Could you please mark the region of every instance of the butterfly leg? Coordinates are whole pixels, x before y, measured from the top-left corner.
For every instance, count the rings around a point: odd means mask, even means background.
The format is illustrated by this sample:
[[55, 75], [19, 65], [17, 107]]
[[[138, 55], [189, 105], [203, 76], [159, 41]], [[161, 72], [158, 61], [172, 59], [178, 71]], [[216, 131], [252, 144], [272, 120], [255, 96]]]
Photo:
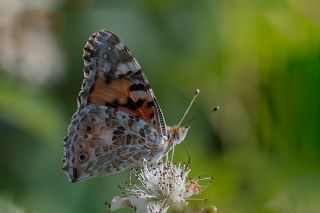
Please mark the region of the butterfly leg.
[[132, 178], [133, 170], [135, 169], [131, 168], [129, 174], [129, 184], [132, 185]]

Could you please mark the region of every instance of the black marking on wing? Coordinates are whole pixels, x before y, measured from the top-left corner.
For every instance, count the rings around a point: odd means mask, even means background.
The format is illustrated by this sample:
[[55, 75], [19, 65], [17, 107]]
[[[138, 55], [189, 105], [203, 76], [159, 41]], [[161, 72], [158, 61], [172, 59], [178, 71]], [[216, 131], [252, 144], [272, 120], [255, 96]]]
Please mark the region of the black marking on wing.
[[145, 100], [139, 98], [135, 103], [135, 105], [138, 107], [136, 108], [140, 108], [143, 104], [145, 101]]
[[145, 91], [148, 89], [142, 84], [134, 84], [130, 86], [129, 89], [131, 91]]
[[154, 102], [152, 101], [148, 102], [147, 103], [147, 107], [149, 107], [149, 108], [154, 106]]

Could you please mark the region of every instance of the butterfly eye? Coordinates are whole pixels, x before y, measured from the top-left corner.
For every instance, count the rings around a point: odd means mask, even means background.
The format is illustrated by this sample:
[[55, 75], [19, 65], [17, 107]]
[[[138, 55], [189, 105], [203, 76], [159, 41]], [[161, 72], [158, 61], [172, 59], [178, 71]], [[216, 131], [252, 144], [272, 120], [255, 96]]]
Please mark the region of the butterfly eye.
[[88, 153], [84, 152], [81, 152], [79, 155], [79, 161], [82, 163], [86, 162], [88, 159]]

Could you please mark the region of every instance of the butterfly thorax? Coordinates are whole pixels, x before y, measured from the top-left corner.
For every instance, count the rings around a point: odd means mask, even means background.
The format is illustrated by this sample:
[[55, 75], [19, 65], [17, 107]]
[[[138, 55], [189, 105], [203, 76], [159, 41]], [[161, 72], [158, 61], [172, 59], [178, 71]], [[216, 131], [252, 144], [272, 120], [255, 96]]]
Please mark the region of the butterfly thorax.
[[167, 148], [166, 146], [166, 151], [168, 151], [172, 148], [171, 147], [181, 143], [184, 139], [189, 129], [189, 127], [183, 127], [175, 125], [176, 126], [167, 126], [168, 140], [166, 142]]

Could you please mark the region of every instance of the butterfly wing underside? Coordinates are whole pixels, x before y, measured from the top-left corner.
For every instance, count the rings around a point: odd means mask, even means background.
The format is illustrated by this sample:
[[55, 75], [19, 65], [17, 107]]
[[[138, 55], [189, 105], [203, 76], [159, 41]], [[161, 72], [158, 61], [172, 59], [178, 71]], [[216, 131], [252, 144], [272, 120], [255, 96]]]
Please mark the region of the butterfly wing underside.
[[150, 162], [154, 161], [160, 158], [163, 151], [161, 146], [157, 142], [160, 138], [156, 130], [140, 118], [131, 116], [126, 113], [119, 111], [107, 106], [90, 105], [78, 111], [71, 124], [73, 126], [66, 140], [72, 150], [67, 166], [65, 169], [71, 182], [82, 180], [102, 174], [109, 174], [119, 172], [127, 168], [137, 166], [142, 164], [143, 160]]
[[90, 37], [85, 47], [83, 56], [85, 68], [84, 71], [85, 78], [82, 86], [82, 90], [79, 95], [78, 102], [79, 108], [83, 108], [89, 104], [93, 104], [110, 106], [124, 112], [137, 116], [153, 126], [163, 136], [167, 136], [165, 121], [160, 108], [149, 83], [140, 66], [127, 47], [116, 35], [109, 31], [105, 30], [101, 30]]
[[68, 134], [65, 139], [64, 169], [68, 175], [71, 182], [75, 182], [81, 180], [101, 174], [109, 174], [121, 171], [127, 168], [142, 164], [142, 158], [151, 162], [158, 159], [163, 152], [162, 139], [166, 139], [167, 135], [166, 125], [159, 105], [147, 80], [138, 63], [124, 43], [112, 32], [105, 30], [101, 30], [90, 37], [84, 49], [84, 79], [80, 93], [78, 97], [78, 110], [73, 117], [70, 125]]

